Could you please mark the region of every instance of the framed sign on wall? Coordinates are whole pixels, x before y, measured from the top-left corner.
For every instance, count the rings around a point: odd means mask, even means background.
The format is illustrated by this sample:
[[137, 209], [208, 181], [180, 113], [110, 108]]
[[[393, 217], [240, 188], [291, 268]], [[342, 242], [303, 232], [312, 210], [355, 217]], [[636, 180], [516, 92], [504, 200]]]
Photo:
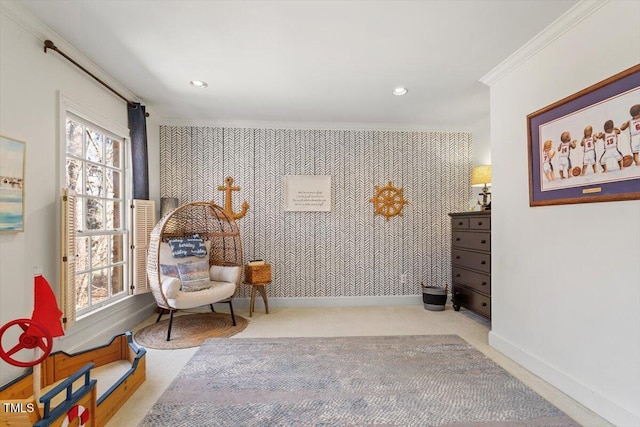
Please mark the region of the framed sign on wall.
[[286, 175], [284, 178], [284, 190], [285, 198], [284, 211], [331, 211], [331, 175]]

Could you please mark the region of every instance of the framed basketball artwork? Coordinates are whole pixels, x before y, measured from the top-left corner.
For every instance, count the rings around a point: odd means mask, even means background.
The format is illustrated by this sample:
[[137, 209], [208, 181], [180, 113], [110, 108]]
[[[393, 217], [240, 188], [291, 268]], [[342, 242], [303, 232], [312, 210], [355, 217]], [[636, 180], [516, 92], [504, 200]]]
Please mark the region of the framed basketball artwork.
[[640, 199], [640, 63], [609, 78], [527, 116], [528, 138], [530, 206], [536, 206]]

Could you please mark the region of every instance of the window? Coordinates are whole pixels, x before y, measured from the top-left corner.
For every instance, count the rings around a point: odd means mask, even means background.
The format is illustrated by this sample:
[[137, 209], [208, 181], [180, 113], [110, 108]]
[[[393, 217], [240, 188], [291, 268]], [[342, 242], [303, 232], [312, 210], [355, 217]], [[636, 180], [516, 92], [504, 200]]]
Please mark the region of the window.
[[127, 279], [128, 275], [128, 234], [126, 218], [127, 171], [125, 167], [126, 140], [71, 113], [67, 113], [66, 125], [65, 172], [66, 186], [76, 194], [75, 214], [76, 220], [75, 298], [76, 315], [82, 315], [124, 296], [128, 293]]

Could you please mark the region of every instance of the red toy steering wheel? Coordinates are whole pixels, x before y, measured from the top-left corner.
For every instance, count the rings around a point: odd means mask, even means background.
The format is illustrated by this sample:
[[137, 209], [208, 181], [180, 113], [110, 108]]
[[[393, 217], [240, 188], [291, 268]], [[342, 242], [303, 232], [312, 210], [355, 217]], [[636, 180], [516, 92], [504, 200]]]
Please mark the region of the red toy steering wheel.
[[[0, 358], [12, 365], [20, 367], [30, 367], [38, 364], [44, 360], [50, 353], [52, 349], [53, 343], [52, 337], [49, 331], [41, 324], [30, 319], [17, 319], [9, 322], [0, 328]], [[19, 338], [19, 343], [6, 352], [2, 346], [2, 335], [13, 325], [18, 325], [23, 331]], [[21, 361], [11, 358], [14, 354], [23, 349], [33, 349], [39, 347], [45, 353], [40, 357], [33, 361]], [[35, 328], [37, 333], [41, 334], [43, 337], [32, 335], [27, 333], [29, 327]]]

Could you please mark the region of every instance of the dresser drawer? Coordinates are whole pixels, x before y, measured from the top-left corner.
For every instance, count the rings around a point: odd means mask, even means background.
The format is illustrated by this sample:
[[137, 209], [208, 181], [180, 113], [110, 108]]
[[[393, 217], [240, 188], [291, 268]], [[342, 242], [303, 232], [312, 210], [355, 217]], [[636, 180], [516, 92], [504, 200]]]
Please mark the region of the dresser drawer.
[[452, 281], [474, 289], [485, 294], [490, 295], [491, 293], [491, 276], [489, 275], [471, 271], [454, 265], [452, 268]]
[[473, 230], [490, 230], [491, 228], [491, 218], [489, 217], [471, 217], [470, 220], [469, 228]]
[[453, 248], [452, 251], [452, 264], [474, 269], [489, 273], [491, 272], [491, 255], [488, 253], [471, 252], [466, 250]]
[[469, 218], [452, 218], [451, 222], [452, 228], [453, 229], [469, 229], [469, 222], [470, 224]]
[[454, 286], [453, 295], [454, 304], [464, 307], [488, 318], [491, 318], [491, 298], [477, 293], [470, 289], [460, 286]]
[[489, 252], [491, 248], [490, 243], [490, 232], [475, 232], [453, 231], [452, 234], [452, 246], [455, 248], [467, 248], [479, 250], [484, 250]]

